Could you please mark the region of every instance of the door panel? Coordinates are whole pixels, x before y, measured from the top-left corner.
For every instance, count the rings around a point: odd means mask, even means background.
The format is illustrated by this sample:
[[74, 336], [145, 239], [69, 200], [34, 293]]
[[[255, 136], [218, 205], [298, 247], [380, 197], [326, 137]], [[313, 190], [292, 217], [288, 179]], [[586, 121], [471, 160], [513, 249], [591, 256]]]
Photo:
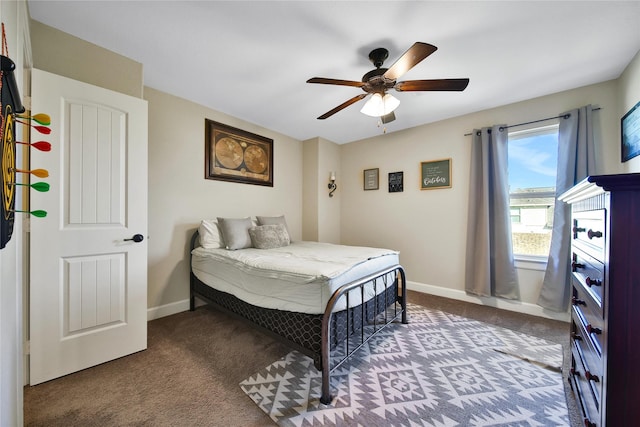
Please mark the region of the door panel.
[[[136, 234], [147, 235], [147, 102], [142, 100], [38, 70], [32, 70], [32, 112], [45, 112], [51, 116], [51, 134], [46, 137], [53, 145], [49, 153], [31, 152], [31, 167], [48, 169], [51, 191], [44, 193], [31, 192], [31, 208], [48, 210], [47, 218], [31, 218], [30, 293], [30, 384], [36, 384], [142, 350], [146, 348], [147, 296], [147, 241], [137, 242], [125, 240]], [[44, 138], [34, 133], [31, 140]]]

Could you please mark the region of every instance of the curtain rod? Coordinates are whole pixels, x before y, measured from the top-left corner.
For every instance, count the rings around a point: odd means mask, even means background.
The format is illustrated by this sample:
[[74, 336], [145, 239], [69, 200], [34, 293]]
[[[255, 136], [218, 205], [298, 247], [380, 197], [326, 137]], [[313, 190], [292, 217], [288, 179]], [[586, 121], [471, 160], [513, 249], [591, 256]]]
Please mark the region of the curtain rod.
[[[567, 114], [560, 115], [532, 121], [511, 125], [506, 126], [502, 126], [498, 129], [501, 131], [508, 128], [526, 125], [550, 120], [554, 119], [563, 118], [567, 119], [571, 116], [568, 112]], [[598, 108], [593, 108], [592, 111], [597, 111], [601, 109], [601, 107], [596, 107]], [[473, 134], [473, 132], [468, 133], [464, 134], [464, 136], [469, 136]]]

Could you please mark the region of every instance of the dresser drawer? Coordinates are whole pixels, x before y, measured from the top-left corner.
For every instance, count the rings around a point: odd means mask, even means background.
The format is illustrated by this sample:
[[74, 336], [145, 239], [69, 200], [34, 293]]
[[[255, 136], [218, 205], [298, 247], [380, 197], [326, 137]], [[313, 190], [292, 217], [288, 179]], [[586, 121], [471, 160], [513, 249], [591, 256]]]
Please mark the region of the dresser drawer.
[[576, 394], [585, 421], [584, 425], [591, 427], [599, 426], [600, 414], [600, 405], [597, 400], [589, 381], [586, 376], [586, 370], [580, 355], [579, 349], [572, 345], [572, 365], [569, 376], [570, 382]]
[[604, 264], [579, 250], [577, 247], [574, 247], [572, 253], [572, 262], [571, 266], [574, 285], [581, 287], [584, 291], [590, 295], [598, 306], [602, 313], [603, 299], [605, 293], [604, 289], [607, 284], [605, 278]]
[[576, 331], [572, 330], [572, 335], [574, 332], [580, 335], [584, 338], [588, 338], [591, 342], [590, 346], [601, 356], [603, 349], [603, 332], [604, 322], [600, 311], [592, 299], [579, 288], [574, 286], [573, 290], [572, 305], [572, 318], [579, 327]]
[[593, 338], [591, 334], [585, 330], [584, 326], [575, 309], [572, 312], [571, 337], [572, 343], [576, 348], [580, 349], [581, 358], [585, 367], [594, 377], [594, 382], [598, 383], [603, 374], [603, 362], [601, 349], [598, 348], [598, 344]]
[[571, 342], [572, 350], [572, 354], [575, 361], [575, 370], [580, 373], [581, 382], [585, 385], [582, 388], [583, 392], [588, 392], [593, 399], [596, 407], [599, 407], [602, 395], [603, 373], [603, 361], [600, 354], [596, 352], [593, 346], [593, 342], [589, 339], [580, 322], [580, 319], [576, 318], [575, 311], [572, 314], [572, 326], [571, 324], [572, 336]]
[[572, 217], [572, 241], [574, 246], [578, 247], [601, 262], [605, 262], [605, 217], [606, 211], [603, 209], [589, 211], [573, 212]]

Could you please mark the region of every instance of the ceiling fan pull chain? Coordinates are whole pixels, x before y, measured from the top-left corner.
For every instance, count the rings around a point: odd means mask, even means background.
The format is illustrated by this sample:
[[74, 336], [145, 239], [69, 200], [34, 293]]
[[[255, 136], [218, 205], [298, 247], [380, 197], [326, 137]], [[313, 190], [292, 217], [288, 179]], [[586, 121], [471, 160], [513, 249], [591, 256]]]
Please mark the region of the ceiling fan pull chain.
[[386, 134], [386, 125], [383, 125], [383, 123], [381, 119], [379, 117], [377, 124], [378, 128], [379, 127], [383, 126], [383, 134]]

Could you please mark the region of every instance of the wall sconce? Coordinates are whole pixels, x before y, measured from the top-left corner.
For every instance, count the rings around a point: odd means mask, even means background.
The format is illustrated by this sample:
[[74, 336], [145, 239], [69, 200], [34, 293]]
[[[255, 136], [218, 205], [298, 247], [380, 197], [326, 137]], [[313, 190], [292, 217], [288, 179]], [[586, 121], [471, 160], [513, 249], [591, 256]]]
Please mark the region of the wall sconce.
[[337, 184], [335, 183], [336, 179], [335, 172], [331, 171], [333, 172], [330, 172], [330, 177], [328, 186], [329, 192], [329, 197], [333, 197], [333, 193], [335, 192], [337, 188]]

